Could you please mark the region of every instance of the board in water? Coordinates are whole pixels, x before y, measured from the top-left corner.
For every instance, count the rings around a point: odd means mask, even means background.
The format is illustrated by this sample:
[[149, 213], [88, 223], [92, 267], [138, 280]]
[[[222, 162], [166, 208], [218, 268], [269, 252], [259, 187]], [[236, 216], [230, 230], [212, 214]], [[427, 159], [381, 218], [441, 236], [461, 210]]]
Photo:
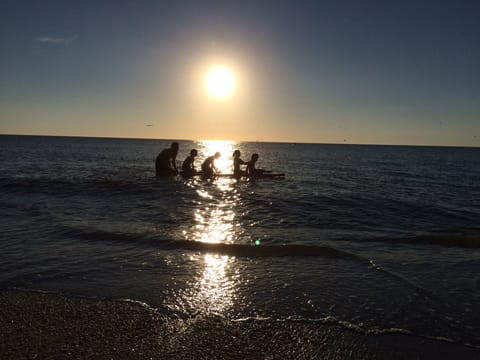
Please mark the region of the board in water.
[[[272, 173], [268, 172], [270, 173], [265, 173], [259, 174], [254, 177], [251, 178], [255, 179], [272, 178], [284, 178], [286, 174], [282, 173]], [[232, 178], [235, 176], [232, 174], [215, 174], [215, 177], [227, 177]], [[251, 177], [246, 176], [242, 176], [243, 179], [248, 179]]]
[[[266, 178], [275, 179], [284, 179], [286, 174], [282, 173], [271, 173], [270, 172], [266, 173], [259, 174], [256, 176], [252, 178], [254, 179], [262, 179]], [[213, 176], [213, 177], [222, 178], [234, 178], [234, 175], [230, 173], [218, 173]], [[195, 176], [202, 177], [202, 173], [200, 171], [196, 174], [188, 174], [188, 175], [183, 172], [180, 172], [181, 175], [186, 178], [197, 177]], [[242, 175], [242, 179], [252, 179], [250, 178]]]

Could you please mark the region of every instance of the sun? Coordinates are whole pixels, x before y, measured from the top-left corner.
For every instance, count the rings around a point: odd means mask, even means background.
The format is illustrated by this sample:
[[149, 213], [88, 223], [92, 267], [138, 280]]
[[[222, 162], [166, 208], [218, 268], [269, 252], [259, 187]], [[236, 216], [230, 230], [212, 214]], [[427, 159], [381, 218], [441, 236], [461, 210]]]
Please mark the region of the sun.
[[234, 73], [233, 75], [232, 71], [224, 67], [213, 67], [207, 74], [205, 78], [205, 84], [209, 94], [216, 98], [225, 99], [230, 97], [234, 93], [236, 83]]

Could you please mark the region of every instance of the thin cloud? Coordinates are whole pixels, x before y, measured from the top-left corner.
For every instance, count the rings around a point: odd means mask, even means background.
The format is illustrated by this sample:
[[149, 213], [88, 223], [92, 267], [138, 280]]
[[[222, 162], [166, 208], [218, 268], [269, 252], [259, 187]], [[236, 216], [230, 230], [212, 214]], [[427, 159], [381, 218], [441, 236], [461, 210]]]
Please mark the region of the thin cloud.
[[36, 38], [36, 40], [42, 43], [68, 45], [74, 41], [79, 37], [76, 36], [74, 36], [69, 38], [51, 37], [42, 37]]

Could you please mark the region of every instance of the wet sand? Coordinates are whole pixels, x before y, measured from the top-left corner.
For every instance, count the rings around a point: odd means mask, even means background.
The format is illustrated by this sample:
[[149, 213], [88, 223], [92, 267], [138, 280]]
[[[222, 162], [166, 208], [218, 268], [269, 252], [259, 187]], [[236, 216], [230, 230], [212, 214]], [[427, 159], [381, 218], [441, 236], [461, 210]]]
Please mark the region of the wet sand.
[[183, 320], [165, 316], [138, 303], [65, 297], [57, 295], [31, 292], [3, 291], [0, 295], [0, 359], [38, 358], [42, 359], [266, 359], [480, 359], [480, 350], [457, 344], [400, 334], [376, 335], [364, 335], [336, 324], [289, 322], [263, 320], [231, 321], [214, 317]]

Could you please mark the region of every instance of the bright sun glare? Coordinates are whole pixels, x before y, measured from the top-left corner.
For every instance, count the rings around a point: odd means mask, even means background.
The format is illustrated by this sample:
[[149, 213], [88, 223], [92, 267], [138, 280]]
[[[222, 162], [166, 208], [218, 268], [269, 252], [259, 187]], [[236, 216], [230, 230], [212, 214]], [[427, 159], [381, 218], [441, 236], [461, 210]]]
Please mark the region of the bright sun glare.
[[229, 69], [222, 67], [213, 67], [208, 73], [205, 79], [205, 83], [209, 94], [216, 98], [227, 98], [231, 96], [235, 88], [235, 78], [233, 74]]

